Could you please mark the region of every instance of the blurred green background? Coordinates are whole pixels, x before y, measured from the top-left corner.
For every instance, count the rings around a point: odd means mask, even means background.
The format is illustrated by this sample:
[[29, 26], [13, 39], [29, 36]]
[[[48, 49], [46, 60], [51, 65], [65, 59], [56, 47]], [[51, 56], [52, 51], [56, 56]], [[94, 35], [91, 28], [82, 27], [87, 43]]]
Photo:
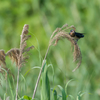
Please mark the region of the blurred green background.
[[[87, 92], [83, 95], [81, 100], [100, 100], [100, 45], [100, 0], [0, 0], [0, 49], [4, 49], [6, 53], [9, 49], [14, 48], [19, 48], [20, 41], [20, 37], [24, 24], [29, 24], [29, 33], [32, 37], [27, 41], [28, 46], [34, 45], [35, 49], [30, 51], [30, 57], [26, 65], [27, 66], [22, 67], [20, 72], [19, 91], [19, 96], [27, 95], [31, 97], [32, 97], [33, 92], [35, 85], [37, 77], [38, 77], [39, 69], [34, 69], [35, 65], [41, 67], [41, 64], [47, 49], [49, 43], [49, 39], [52, 33], [57, 27], [62, 27], [66, 22], [69, 26], [73, 25], [76, 27], [76, 31], [84, 33], [85, 37], [84, 38], [79, 40], [78, 44], [81, 50], [82, 56], [82, 63], [79, 69], [74, 72], [71, 71], [76, 67], [76, 63], [73, 62], [73, 54], [71, 50], [71, 43], [67, 40], [60, 40], [57, 45], [58, 46], [52, 46], [49, 51], [47, 58], [47, 60], [48, 64], [52, 64], [54, 69], [54, 84], [53, 81], [53, 73], [52, 68], [49, 68], [49, 77], [51, 88], [53, 88], [57, 85], [61, 85], [63, 88], [70, 79], [74, 79], [75, 80], [71, 82], [68, 87], [68, 94], [70, 94], [76, 97], [79, 91], [85, 92]], [[6, 59], [7, 67], [11, 70], [15, 77], [15, 81], [10, 75], [10, 80], [13, 93], [15, 95], [16, 80], [17, 74], [17, 69], [15, 65], [10, 61], [8, 57]], [[0, 76], [1, 78], [0, 95], [3, 99], [3, 97], [7, 90], [7, 92], [7, 96], [11, 96], [11, 90], [9, 84], [9, 82], [5, 82], [4, 77]], [[36, 94], [36, 98], [40, 99], [40, 88], [39, 86]], [[26, 72], [30, 69], [28, 73]], [[7, 89], [6, 88], [6, 83], [7, 85]]]

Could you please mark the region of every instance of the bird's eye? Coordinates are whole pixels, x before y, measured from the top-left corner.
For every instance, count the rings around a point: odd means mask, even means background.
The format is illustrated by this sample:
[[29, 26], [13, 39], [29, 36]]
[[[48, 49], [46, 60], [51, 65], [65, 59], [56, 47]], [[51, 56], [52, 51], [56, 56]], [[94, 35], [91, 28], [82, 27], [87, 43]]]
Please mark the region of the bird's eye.
[[72, 30], [69, 32], [74, 32], [74, 30]]

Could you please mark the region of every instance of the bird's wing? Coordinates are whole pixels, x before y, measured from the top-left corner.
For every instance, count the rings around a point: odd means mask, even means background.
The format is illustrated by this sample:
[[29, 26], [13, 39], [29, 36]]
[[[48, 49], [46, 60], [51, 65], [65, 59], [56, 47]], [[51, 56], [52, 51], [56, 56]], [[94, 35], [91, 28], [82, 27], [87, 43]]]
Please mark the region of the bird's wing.
[[81, 38], [85, 36], [81, 33], [79, 33], [75, 32], [75, 35], [79, 38]]

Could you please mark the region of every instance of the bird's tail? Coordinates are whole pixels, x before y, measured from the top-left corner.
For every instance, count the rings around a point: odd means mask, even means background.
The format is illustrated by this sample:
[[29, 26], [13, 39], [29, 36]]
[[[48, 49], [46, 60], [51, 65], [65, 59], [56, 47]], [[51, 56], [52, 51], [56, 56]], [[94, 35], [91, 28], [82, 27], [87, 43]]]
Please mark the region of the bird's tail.
[[81, 33], [79, 33], [75, 32], [75, 35], [79, 38], [83, 38], [85, 36]]

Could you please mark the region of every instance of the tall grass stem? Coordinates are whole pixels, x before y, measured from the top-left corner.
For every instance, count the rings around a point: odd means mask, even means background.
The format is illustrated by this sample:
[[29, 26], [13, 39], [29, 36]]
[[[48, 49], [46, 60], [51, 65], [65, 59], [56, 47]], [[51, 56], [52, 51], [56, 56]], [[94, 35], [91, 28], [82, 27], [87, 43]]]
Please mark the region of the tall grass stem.
[[32, 99], [34, 99], [37, 89], [41, 75], [43, 68], [43, 67], [45, 63], [46, 58], [50, 47], [50, 45], [49, 45], [44, 58], [41, 69], [40, 70], [37, 81], [35, 87], [33, 94]]

